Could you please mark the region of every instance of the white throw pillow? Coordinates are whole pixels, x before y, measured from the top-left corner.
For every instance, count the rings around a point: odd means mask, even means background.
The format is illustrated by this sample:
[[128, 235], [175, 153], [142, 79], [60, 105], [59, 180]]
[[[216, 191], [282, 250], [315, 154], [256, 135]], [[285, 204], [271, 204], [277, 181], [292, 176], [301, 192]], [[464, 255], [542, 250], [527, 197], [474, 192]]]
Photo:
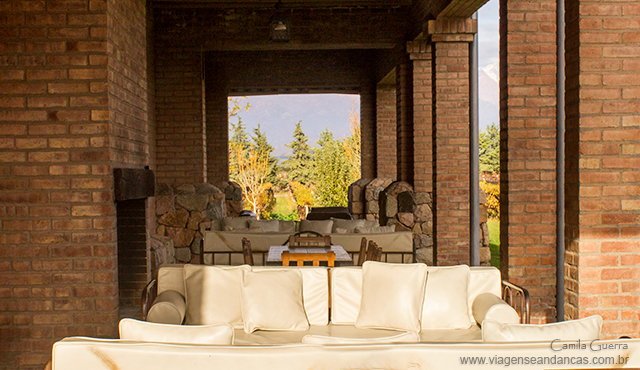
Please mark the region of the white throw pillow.
[[192, 265], [187, 264], [183, 269], [184, 273], [186, 306], [185, 325], [203, 325], [228, 322], [238, 329], [243, 327], [241, 304], [241, 292], [242, 272], [251, 270], [248, 265], [224, 267], [216, 266]]
[[368, 261], [363, 264], [363, 283], [360, 310], [355, 324], [356, 328], [374, 328], [409, 331], [420, 332], [421, 313], [427, 275], [427, 266], [421, 263], [409, 264], [396, 264]]
[[271, 330], [304, 331], [309, 330], [309, 323], [303, 306], [303, 284], [301, 272], [295, 268], [290, 270], [260, 271], [245, 271], [242, 286], [242, 313], [244, 324], [244, 331], [249, 334], [257, 330]]
[[361, 227], [365, 226], [365, 220], [363, 219], [354, 220], [350, 220], [331, 218], [332, 221], [333, 219], [332, 233], [341, 233], [337, 229], [343, 229], [347, 231], [342, 233], [354, 233], [355, 227]]
[[359, 226], [355, 228], [355, 233], [364, 233], [368, 234], [383, 233], [388, 233], [395, 232], [395, 225], [391, 225], [387, 226], [377, 226], [371, 227]]
[[302, 338], [302, 343], [305, 344], [335, 345], [346, 344], [356, 345], [365, 344], [376, 344], [399, 343], [416, 343], [420, 341], [420, 336], [418, 333], [410, 331], [391, 336], [368, 338], [350, 338], [316, 335], [307, 335]]
[[424, 303], [422, 310], [422, 329], [468, 329], [472, 324], [469, 314], [468, 291], [470, 268], [466, 265], [461, 265], [457, 266], [428, 267], [428, 275], [426, 281], [426, 285]]
[[234, 328], [229, 324], [223, 323], [212, 325], [201, 325], [191, 326], [153, 323], [131, 319], [122, 319], [119, 324], [120, 339], [134, 340], [147, 342], [166, 343], [193, 344], [222, 345], [232, 345], [234, 340]]
[[595, 315], [580, 319], [540, 325], [528, 324], [509, 324], [501, 323], [489, 320], [484, 320], [482, 324], [482, 331], [483, 341], [490, 342], [511, 342], [534, 341], [551, 341], [555, 340], [570, 341], [575, 341], [580, 340], [589, 341], [599, 339], [603, 320], [600, 315]]
[[299, 226], [299, 231], [303, 232], [306, 231], [312, 231], [317, 232], [323, 234], [330, 234], [332, 230], [333, 220], [301, 220]]
[[265, 232], [278, 232], [279, 230], [279, 221], [277, 220], [249, 220], [249, 225], [250, 229], [256, 228], [260, 228]]

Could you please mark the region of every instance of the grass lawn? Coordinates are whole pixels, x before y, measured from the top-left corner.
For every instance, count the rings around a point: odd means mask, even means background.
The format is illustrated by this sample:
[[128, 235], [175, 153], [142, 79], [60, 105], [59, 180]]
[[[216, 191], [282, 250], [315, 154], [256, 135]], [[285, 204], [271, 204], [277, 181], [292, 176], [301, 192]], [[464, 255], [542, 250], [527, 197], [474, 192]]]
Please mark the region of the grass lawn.
[[488, 220], [487, 225], [489, 230], [490, 242], [489, 246], [490, 248], [492, 257], [490, 262], [492, 266], [500, 268], [500, 224], [499, 220]]
[[284, 192], [275, 194], [276, 202], [273, 209], [273, 212], [278, 213], [285, 214], [289, 214], [296, 211], [296, 204], [292, 196], [289, 192]]

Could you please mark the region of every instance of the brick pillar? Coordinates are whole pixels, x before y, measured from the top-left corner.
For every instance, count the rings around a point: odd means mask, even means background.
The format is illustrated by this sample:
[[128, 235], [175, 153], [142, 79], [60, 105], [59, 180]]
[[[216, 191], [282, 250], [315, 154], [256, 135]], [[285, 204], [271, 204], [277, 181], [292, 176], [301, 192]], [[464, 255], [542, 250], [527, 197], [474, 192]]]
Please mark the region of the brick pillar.
[[408, 51], [413, 64], [413, 135], [414, 191], [418, 193], [425, 192], [432, 193], [433, 189], [433, 90], [432, 45], [425, 41], [414, 41], [408, 43]]
[[361, 86], [360, 95], [360, 111], [361, 133], [361, 178], [376, 178], [376, 92], [375, 85], [371, 83], [366, 83]]
[[376, 97], [377, 122], [376, 131], [376, 177], [385, 178], [395, 178], [397, 174], [397, 135], [396, 124], [397, 120], [396, 109], [396, 89], [395, 85], [377, 85]]
[[67, 336], [117, 337], [118, 299], [116, 228], [112, 170], [115, 165], [142, 166], [148, 159], [146, 88], [145, 2], [140, 0], [110, 1], [100, 2], [79, 1], [71, 2], [31, 1], [4, 2], [0, 7], [0, 17], [3, 21], [3, 35], [0, 55], [0, 231], [0, 369], [42, 369], [51, 358], [51, 344]]
[[154, 45], [157, 52], [155, 76], [156, 80], [156, 111], [157, 139], [156, 143], [157, 167], [156, 175], [157, 181], [175, 184], [196, 183], [204, 181], [204, 147], [202, 98], [202, 69], [200, 53], [192, 52], [174, 48], [170, 49], [162, 45]]
[[[434, 241], [438, 265], [469, 263], [469, 147], [469, 45], [477, 28], [477, 23], [469, 19], [446, 19], [442, 20], [429, 21], [428, 27], [434, 49], [433, 62], [433, 145], [433, 172], [434, 226]], [[422, 183], [426, 188], [428, 181], [428, 171], [424, 171]], [[424, 126], [428, 126], [428, 120], [424, 119]]]
[[567, 248], [566, 259], [566, 318], [577, 318], [599, 313], [604, 319], [603, 337], [636, 336], [640, 329], [638, 313], [640, 309], [640, 202], [637, 197], [640, 192], [640, 93], [639, 35], [637, 26], [640, 22], [640, 7], [637, 3], [567, 0], [567, 125], [566, 136], [567, 148], [566, 185]]
[[407, 58], [401, 61], [396, 67], [397, 121], [397, 132], [396, 136], [397, 142], [397, 180], [413, 183], [413, 99], [412, 62]]
[[502, 275], [528, 289], [532, 298], [532, 322], [555, 321], [556, 224], [555, 220], [556, 204], [556, 98], [556, 49], [555, 0], [520, 1], [516, 0], [501, 0], [501, 68], [501, 260]]
[[206, 91], [206, 119], [207, 125], [206, 129], [207, 137], [207, 164], [208, 182], [215, 185], [224, 182], [229, 181], [229, 127], [228, 104], [228, 97], [226, 89], [226, 84], [222, 82], [224, 77], [218, 75], [213, 66], [209, 64], [207, 74]]

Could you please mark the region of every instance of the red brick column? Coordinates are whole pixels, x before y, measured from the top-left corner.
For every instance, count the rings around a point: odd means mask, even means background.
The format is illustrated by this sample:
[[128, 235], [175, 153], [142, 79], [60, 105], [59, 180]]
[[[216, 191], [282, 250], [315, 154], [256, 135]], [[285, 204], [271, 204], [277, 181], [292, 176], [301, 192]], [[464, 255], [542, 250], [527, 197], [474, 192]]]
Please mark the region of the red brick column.
[[212, 184], [218, 184], [229, 180], [229, 127], [228, 104], [228, 98], [225, 85], [214, 83], [220, 79], [207, 77], [206, 104], [207, 166], [207, 181]]
[[414, 192], [433, 192], [433, 88], [432, 45], [425, 41], [414, 41], [408, 43], [407, 50], [413, 63], [413, 138]]
[[[434, 242], [438, 265], [449, 265], [469, 262], [469, 125], [469, 45], [477, 28], [476, 22], [469, 19], [449, 19], [429, 21], [429, 32], [434, 45], [433, 78], [433, 103], [435, 107], [433, 114], [433, 139], [434, 152], [433, 163], [434, 231]], [[427, 170], [423, 179], [424, 187], [429, 183]]]
[[556, 224], [555, 220], [556, 204], [556, 98], [556, 49], [555, 0], [539, 0], [533, 1], [501, 0], [501, 219], [501, 264], [503, 276], [529, 290], [532, 298], [532, 322], [555, 321], [556, 267]]
[[640, 21], [640, 4], [621, 1], [567, 1], [567, 206], [567, 239], [566, 316], [571, 319], [599, 313], [604, 319], [603, 337], [636, 336], [639, 331], [640, 293], [640, 174], [640, 89], [640, 54], [638, 25]]
[[170, 49], [160, 44], [156, 44], [154, 49], [163, 51], [157, 53], [155, 74], [156, 78], [156, 111], [157, 139], [156, 144], [157, 166], [156, 177], [158, 182], [164, 182], [174, 184], [194, 183], [203, 182], [205, 177], [204, 158], [205, 139], [204, 134], [202, 100], [202, 58], [200, 53], [187, 51], [177, 48]]
[[396, 77], [397, 129], [396, 133], [397, 147], [397, 172], [396, 179], [404, 182], [413, 183], [413, 97], [412, 62], [407, 58], [399, 63], [396, 68]]
[[395, 178], [397, 174], [397, 136], [396, 123], [397, 119], [396, 108], [396, 89], [395, 85], [378, 85], [376, 93], [377, 124], [376, 131], [376, 162], [377, 168], [375, 177], [386, 178]]
[[376, 177], [376, 100], [376, 92], [375, 85], [370, 82], [361, 84], [360, 95], [360, 111], [361, 133], [361, 178], [372, 178]]
[[0, 4], [0, 18], [3, 24], [3, 36], [0, 56], [0, 214], [0, 369], [42, 369], [51, 356], [51, 345], [66, 336], [117, 337], [118, 307], [117, 256], [112, 170], [115, 165], [142, 166], [148, 159], [146, 88], [145, 2], [136, 0], [111, 1], [8, 1]]

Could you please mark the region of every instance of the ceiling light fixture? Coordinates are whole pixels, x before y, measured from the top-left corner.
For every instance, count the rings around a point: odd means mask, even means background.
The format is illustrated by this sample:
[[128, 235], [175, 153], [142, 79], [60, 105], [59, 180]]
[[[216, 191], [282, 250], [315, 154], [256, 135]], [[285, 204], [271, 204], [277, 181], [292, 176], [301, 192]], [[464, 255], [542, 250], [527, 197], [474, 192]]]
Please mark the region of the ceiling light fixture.
[[279, 0], [275, 5], [275, 9], [273, 14], [271, 18], [270, 27], [270, 40], [274, 42], [286, 42], [290, 41], [290, 22], [288, 18], [282, 9], [282, 4], [281, 0]]

